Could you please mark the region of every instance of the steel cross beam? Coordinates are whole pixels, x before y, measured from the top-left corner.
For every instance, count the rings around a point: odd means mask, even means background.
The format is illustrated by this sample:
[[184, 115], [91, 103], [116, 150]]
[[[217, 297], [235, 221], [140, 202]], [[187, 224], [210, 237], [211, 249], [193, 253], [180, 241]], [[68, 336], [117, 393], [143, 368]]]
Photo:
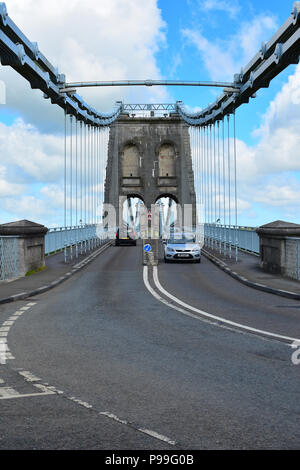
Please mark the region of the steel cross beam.
[[235, 83], [225, 82], [203, 81], [191, 81], [169, 80], [149, 80], [132, 80], [110, 81], [79, 82], [71, 82], [65, 84], [64, 91], [68, 91], [68, 89], [80, 88], [85, 87], [99, 87], [122, 86], [145, 86], [149, 87], [154, 86], [189, 86], [206, 87], [210, 87], [231, 88], [239, 92], [239, 89]]
[[151, 104], [142, 104], [138, 103], [134, 104], [129, 104], [126, 103], [122, 104], [122, 112], [127, 111], [169, 111], [176, 112], [176, 103], [168, 103], [162, 104], [164, 103], [157, 104], [159, 103]]

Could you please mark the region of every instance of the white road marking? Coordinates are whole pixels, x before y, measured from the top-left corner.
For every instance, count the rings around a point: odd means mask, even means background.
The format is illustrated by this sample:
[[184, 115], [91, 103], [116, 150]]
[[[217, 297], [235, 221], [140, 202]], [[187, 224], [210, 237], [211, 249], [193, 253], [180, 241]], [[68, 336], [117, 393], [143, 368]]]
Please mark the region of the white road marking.
[[[214, 315], [187, 304], [171, 294], [162, 287], [159, 281], [158, 274], [158, 270], [155, 265], [153, 268], [153, 277], [155, 285], [160, 292], [172, 300], [186, 309], [196, 312], [202, 316], [216, 322], [221, 322], [226, 325], [240, 329], [246, 331], [260, 335], [266, 336], [275, 339], [286, 340], [292, 342], [299, 341], [299, 339], [274, 333], [268, 331], [262, 330], [245, 325], [225, 319], [225, 318]], [[170, 307], [179, 311], [185, 315], [201, 321], [202, 318], [187, 311], [171, 303], [164, 299], [154, 291], [149, 283], [148, 276], [148, 267], [144, 265], [143, 276], [145, 285], [151, 294], [156, 298]], [[214, 324], [217, 326], [221, 326], [223, 325]]]
[[92, 405], [88, 404], [88, 403], [74, 397], [68, 397], [68, 399], [88, 409], [91, 409], [92, 407]]
[[10, 387], [0, 387], [0, 399], [7, 398], [16, 397], [21, 395], [14, 389]]
[[63, 394], [63, 391], [61, 391], [52, 386], [46, 386], [42, 384], [33, 384], [33, 386], [41, 390], [45, 393], [54, 394]]
[[144, 428], [138, 428], [129, 422], [123, 419], [121, 419], [114, 414], [109, 412], [99, 412], [99, 414], [107, 417], [121, 424], [123, 424], [129, 426], [138, 431], [144, 434], [146, 434], [157, 439], [168, 443], [171, 445], [175, 445], [177, 441], [174, 441], [165, 436], [154, 431], [149, 430]]
[[146, 429], [139, 429], [139, 431], [143, 433], [151, 436], [155, 438], [168, 443], [171, 445], [175, 445], [176, 443], [176, 441], [174, 441], [165, 436], [150, 430]]
[[42, 380], [31, 373], [32, 372], [26, 371], [19, 371], [19, 374], [23, 376], [27, 382], [34, 382]]
[[[33, 306], [36, 305], [36, 302], [31, 302], [24, 306], [22, 307], [10, 316], [8, 320], [4, 321], [1, 327], [0, 328], [0, 337], [3, 344], [3, 342], [5, 337], [5, 342], [11, 327], [12, 327], [15, 321], [28, 310]], [[7, 345], [7, 350], [4, 359], [8, 359], [11, 360], [15, 359], [13, 355], [11, 354], [9, 349]]]
[[[19, 370], [19, 374], [28, 382], [32, 383], [34, 387], [38, 388], [42, 392], [26, 394], [21, 394], [11, 387], [0, 387], [0, 400], [5, 399], [10, 399], [32, 397], [51, 395], [58, 394], [63, 394], [64, 392], [57, 389], [56, 387], [47, 385], [40, 383], [34, 383], [40, 381], [41, 379], [33, 374], [29, 371]], [[157, 439], [168, 443], [174, 446], [176, 442], [154, 431], [143, 428], [138, 428], [134, 426], [127, 421], [119, 418], [111, 412], [99, 412], [99, 414], [107, 417], [121, 424], [124, 424], [132, 427], [141, 433], [146, 434]], [[5, 321], [0, 329], [0, 335], [7, 336], [9, 331], [15, 320], [17, 320], [23, 313], [31, 308], [31, 307], [37, 303], [30, 303], [21, 308], [10, 317], [10, 320]], [[66, 397], [75, 403], [88, 409], [94, 408], [93, 406], [82, 400], [72, 397]], [[6, 358], [15, 359], [7, 349]], [[5, 382], [1, 379], [0, 380], [0, 384]], [[6, 339], [1, 341], [6, 341]]]
[[[56, 394], [53, 392], [46, 392], [38, 393], [40, 392], [35, 393], [25, 394], [19, 394], [17, 391], [15, 395], [0, 396], [0, 400], [9, 399], [23, 398], [32, 397], [43, 396]], [[1, 386], [0, 389], [1, 391]]]
[[109, 418], [122, 424], [128, 425], [129, 423], [126, 421], [117, 417], [117, 416], [109, 412], [99, 412], [100, 415], [103, 415]]

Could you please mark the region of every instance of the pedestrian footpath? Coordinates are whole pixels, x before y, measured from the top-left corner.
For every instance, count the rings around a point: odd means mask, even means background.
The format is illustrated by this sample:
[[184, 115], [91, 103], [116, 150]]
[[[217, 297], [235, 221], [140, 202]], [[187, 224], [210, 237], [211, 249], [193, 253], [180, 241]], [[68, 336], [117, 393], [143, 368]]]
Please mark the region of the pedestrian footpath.
[[46, 257], [46, 268], [42, 271], [11, 281], [0, 281], [0, 304], [21, 300], [47, 291], [63, 282], [81, 269], [101, 253], [111, 246], [111, 242], [109, 241], [100, 247], [86, 254], [78, 255], [78, 258], [74, 257], [72, 261], [65, 262], [64, 253], [62, 252], [55, 254]]
[[235, 260], [235, 253], [233, 250], [230, 258], [217, 250], [213, 250], [206, 247], [201, 251], [205, 256], [234, 278], [251, 287], [278, 295], [300, 300], [300, 282], [295, 280], [284, 277], [280, 275], [268, 273], [262, 270], [260, 266], [260, 257], [255, 254], [244, 252], [239, 249], [238, 256], [238, 261]]

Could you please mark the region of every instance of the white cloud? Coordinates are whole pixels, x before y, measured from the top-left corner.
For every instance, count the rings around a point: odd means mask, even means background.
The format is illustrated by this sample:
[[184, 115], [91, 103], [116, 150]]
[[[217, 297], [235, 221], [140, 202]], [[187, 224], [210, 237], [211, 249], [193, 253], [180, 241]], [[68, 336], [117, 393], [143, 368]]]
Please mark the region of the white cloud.
[[45, 201], [31, 195], [24, 195], [18, 199], [18, 203], [16, 206], [14, 198], [7, 198], [3, 201], [2, 206], [3, 209], [10, 212], [11, 214], [15, 214], [16, 217], [20, 219], [34, 219], [34, 221], [39, 220], [41, 216], [45, 215], [48, 209]]
[[6, 168], [2, 166], [0, 166], [0, 198], [9, 196], [13, 196], [22, 193], [23, 190], [24, 192], [24, 185], [18, 184], [16, 184], [12, 182], [7, 181]]
[[240, 28], [237, 33], [226, 39], [220, 39], [210, 40], [198, 29], [196, 30], [187, 28], [182, 30], [182, 34], [190, 43], [196, 47], [200, 54], [206, 68], [210, 75], [212, 80], [232, 80], [234, 73], [238, 73], [242, 67], [246, 65], [259, 50], [262, 41], [267, 41], [271, 35], [277, 28], [277, 24], [274, 17], [266, 15], [261, 15], [248, 22], [242, 22]]
[[25, 123], [19, 118], [11, 127], [0, 122], [0, 153], [1, 157], [0, 176], [0, 191], [1, 211], [0, 218], [2, 223], [24, 218], [38, 222], [45, 223], [59, 218], [62, 213], [60, 197], [62, 190], [63, 168], [63, 138], [39, 133], [35, 127]]
[[0, 122], [0, 148], [1, 162], [5, 167], [6, 175], [8, 179], [18, 179], [21, 183], [57, 181], [61, 177], [63, 169], [63, 138], [49, 134], [40, 134], [36, 128], [31, 125], [24, 123], [20, 118], [11, 126], [7, 126]]
[[237, 14], [240, 10], [240, 6], [238, 1], [236, 0], [203, 0], [205, 1], [201, 0], [199, 2], [201, 9], [208, 11], [212, 11], [210, 10], [217, 11], [217, 10], [226, 12], [232, 17], [236, 17]]
[[257, 145], [251, 146], [247, 146], [244, 142], [238, 141], [237, 145], [241, 178], [247, 180], [253, 180], [258, 177], [270, 174], [279, 174], [283, 172], [291, 172], [300, 171], [300, 102], [299, 98], [300, 80], [300, 65], [298, 65], [294, 74], [289, 77], [288, 81], [270, 104], [260, 127], [253, 134], [259, 138]]
[[300, 80], [300, 65], [298, 65], [294, 74], [289, 77], [288, 81], [270, 104], [260, 127], [253, 134], [259, 139], [256, 145], [247, 145], [241, 141], [237, 141], [238, 172], [240, 191], [249, 200], [265, 208], [274, 208], [280, 213], [282, 218], [299, 222], [300, 210], [300, 184], [298, 176], [300, 171], [300, 102], [299, 98]]
[[[295, 213], [295, 217], [299, 222], [300, 206], [300, 184], [295, 173], [300, 171], [300, 65], [298, 65], [294, 74], [289, 77], [288, 81], [270, 104], [258, 129], [253, 132], [253, 136], [257, 138], [257, 144], [249, 145], [237, 139], [238, 175], [239, 194], [243, 194], [243, 200], [256, 204], [266, 211], [272, 208], [284, 216], [291, 217], [291, 213]], [[225, 40], [216, 39], [211, 41], [200, 31], [188, 29], [182, 31], [183, 36], [197, 48], [210, 75], [213, 80], [232, 80], [233, 74], [239, 71], [253, 56], [259, 49], [262, 41], [266, 41], [277, 28], [276, 19], [270, 15], [255, 17], [251, 22], [243, 23], [238, 33]], [[245, 213], [248, 208], [240, 206]], [[255, 212], [251, 209], [248, 214]]]
[[[299, 222], [300, 214], [300, 103], [299, 95], [300, 85], [300, 65], [299, 64], [286, 83], [270, 103], [259, 128], [255, 130], [254, 135], [258, 142], [252, 145], [246, 144], [243, 140], [237, 139], [237, 168], [238, 194], [242, 197], [239, 201], [239, 214], [246, 218], [265, 217], [267, 222], [268, 217], [276, 217]], [[227, 151], [228, 142], [226, 138], [224, 147]], [[232, 151], [234, 143], [231, 138], [230, 145]], [[231, 152], [231, 163], [233, 163], [233, 156]], [[232, 176], [234, 170], [232, 166], [231, 171]], [[234, 200], [230, 206], [234, 207]]]
[[[16, 219], [25, 218], [53, 226], [57, 224], [63, 224], [64, 195], [64, 137], [40, 133], [37, 128], [18, 119], [10, 127], [0, 122], [0, 153], [1, 157], [0, 174], [0, 191], [1, 211], [0, 216], [1, 222], [7, 222]], [[88, 169], [85, 165], [81, 174], [85, 185], [84, 190], [90, 186], [92, 194], [103, 194], [103, 184], [96, 184], [95, 178], [89, 178], [92, 174], [92, 168]], [[67, 207], [70, 208], [70, 149], [68, 140], [67, 149]], [[73, 145], [73, 207], [75, 211], [76, 203], [75, 199], [76, 191], [75, 178], [76, 160], [75, 144], [76, 140], [74, 136]], [[81, 178], [78, 171], [77, 204], [79, 214], [81, 208]], [[81, 170], [80, 161], [80, 137], [78, 137], [78, 169]], [[102, 168], [98, 175], [98, 179], [102, 178]]]
[[[50, 3], [46, 0], [39, 0], [38, 4], [32, 0], [6, 0], [8, 13], [28, 38], [39, 43], [39, 48], [53, 65], [58, 67], [61, 73], [66, 73], [67, 81], [111, 80], [161, 78], [154, 55], [165, 42], [165, 26], [155, 0], [100, 0], [88, 0], [84, 2], [77, 0], [55, 0]], [[7, 105], [21, 112], [27, 121], [37, 125], [41, 129], [62, 128], [62, 111], [43, 99], [39, 91], [31, 90], [27, 82], [9, 67], [1, 67], [1, 77], [7, 85]], [[110, 110], [116, 100], [132, 98], [132, 89], [116, 87], [101, 89], [83, 89], [79, 91], [88, 103], [101, 110]], [[165, 89], [153, 87], [136, 90], [137, 99], [160, 102], [168, 98]]]
[[283, 183], [275, 184], [275, 181], [269, 184], [267, 184], [262, 188], [258, 187], [253, 196], [255, 202], [263, 203], [263, 204], [268, 206], [285, 207], [291, 209], [294, 207], [300, 208], [300, 184], [296, 182], [292, 176], [286, 177], [286, 181]]
[[52, 208], [53, 207], [54, 207], [58, 209], [62, 209], [64, 206], [64, 190], [62, 185], [59, 186], [58, 184], [51, 184], [53, 185], [49, 185], [42, 187], [40, 192], [48, 201]]

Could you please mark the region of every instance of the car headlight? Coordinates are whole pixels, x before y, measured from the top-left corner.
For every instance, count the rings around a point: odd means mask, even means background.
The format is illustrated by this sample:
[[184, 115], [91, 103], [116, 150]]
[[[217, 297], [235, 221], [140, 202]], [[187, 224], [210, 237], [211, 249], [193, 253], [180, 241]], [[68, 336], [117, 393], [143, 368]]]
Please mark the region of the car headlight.
[[196, 248], [191, 251], [193, 252], [199, 252], [201, 251], [197, 248]]
[[171, 252], [175, 252], [175, 250], [173, 248], [169, 247], [167, 247], [167, 251]]

